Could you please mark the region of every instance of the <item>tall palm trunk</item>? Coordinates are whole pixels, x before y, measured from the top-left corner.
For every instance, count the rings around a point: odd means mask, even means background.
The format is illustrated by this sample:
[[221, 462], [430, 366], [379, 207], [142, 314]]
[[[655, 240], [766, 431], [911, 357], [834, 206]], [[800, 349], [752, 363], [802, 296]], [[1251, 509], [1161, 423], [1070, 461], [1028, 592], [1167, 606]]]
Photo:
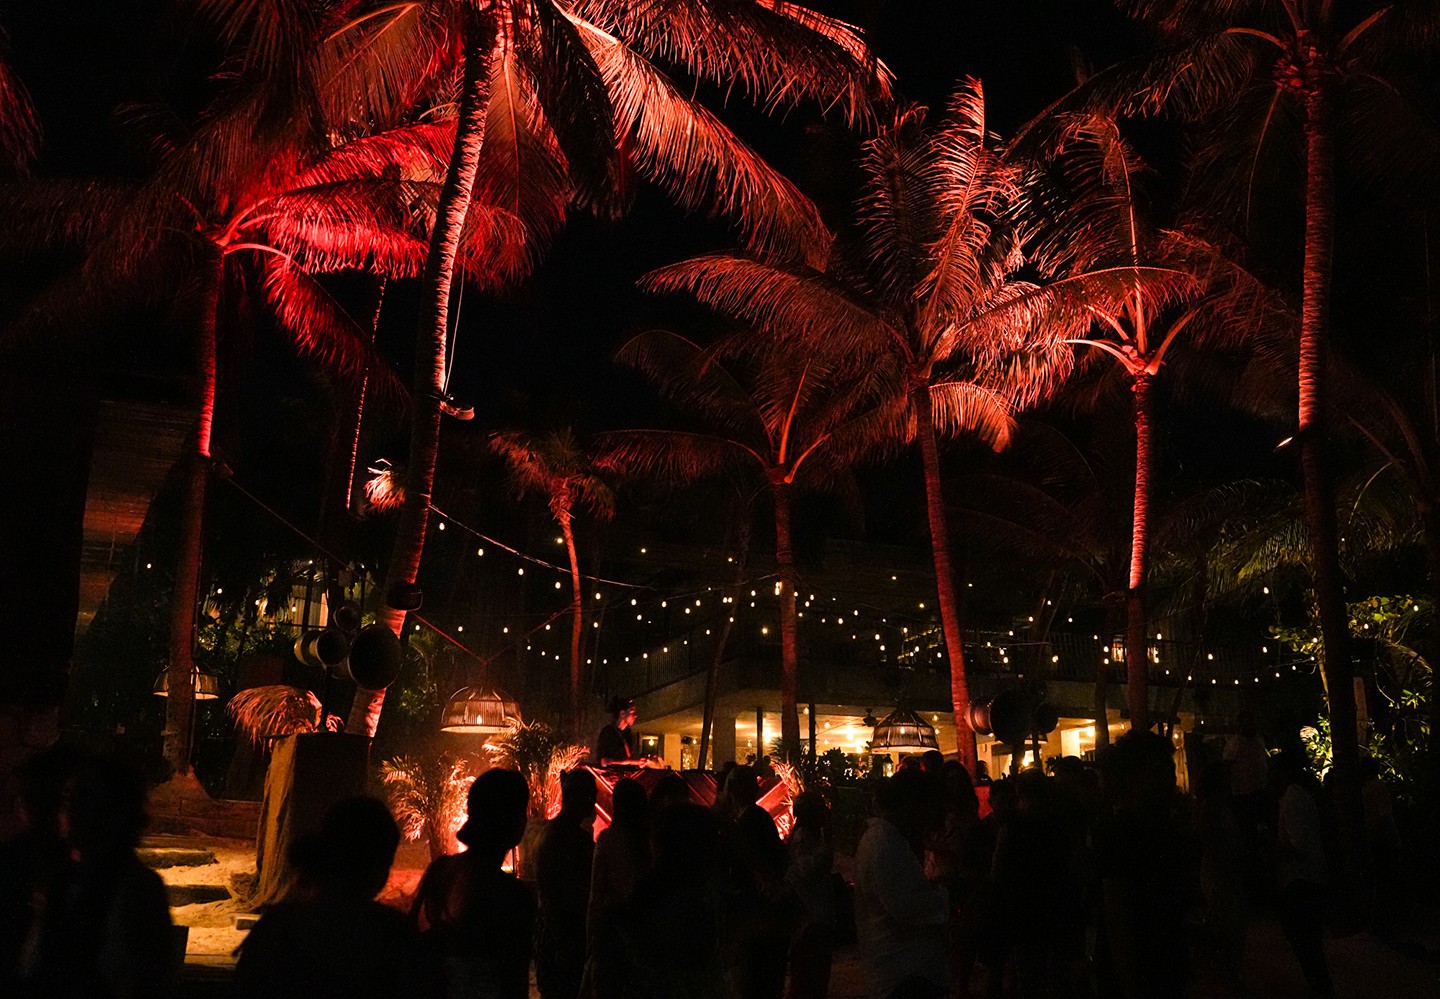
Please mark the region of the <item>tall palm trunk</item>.
[[572, 517], [568, 509], [563, 509], [556, 515], [565, 543], [571, 572], [572, 590], [572, 622], [570, 648], [570, 715], [573, 737], [583, 740], [581, 712], [582, 708], [583, 670], [581, 655], [581, 642], [583, 631], [583, 599], [578, 556], [574, 539]]
[[714, 651], [707, 672], [697, 766], [704, 770], [711, 742], [718, 691], [718, 675], [725, 658], [729, 640], [734, 628], [734, 608], [738, 601], [747, 566], [750, 544], [752, 507], [747, 501], [737, 515], [736, 534], [736, 546], [737, 550], [735, 576], [727, 593], [729, 610], [725, 611], [726, 601], [722, 601], [722, 619]]
[[1141, 371], [1132, 378], [1136, 453], [1130, 564], [1127, 593], [1127, 630], [1125, 647], [1127, 704], [1133, 730], [1149, 729], [1147, 635], [1144, 596], [1144, 584], [1147, 568], [1148, 538], [1148, 518], [1151, 495], [1152, 461], [1151, 450], [1153, 411], [1153, 377]]
[[[440, 196], [424, 274], [418, 329], [405, 497], [386, 575], [384, 595], [412, 588], [416, 582], [426, 537], [438, 447], [445, 376], [449, 305], [456, 255], [461, 242], [484, 137], [485, 107], [483, 100], [489, 52], [495, 30], [488, 17], [476, 13], [468, 23], [461, 98], [454, 148]], [[384, 701], [384, 692], [361, 689], [357, 689], [346, 729], [374, 737]], [[405, 611], [384, 605], [377, 618], [399, 637], [403, 631]]]
[[[779, 572], [780, 594], [780, 626], [782, 643], [781, 730], [783, 754], [791, 762], [798, 757], [801, 745], [798, 704], [798, 623], [796, 599], [796, 575], [791, 535], [791, 485], [778, 474], [771, 480], [771, 491], [774, 507], [777, 564]], [[757, 753], [763, 755], [764, 748], [757, 746]]]
[[1327, 85], [1312, 80], [1305, 94], [1306, 177], [1305, 236], [1298, 374], [1298, 429], [1304, 500], [1304, 517], [1311, 542], [1315, 591], [1322, 638], [1322, 664], [1330, 716], [1334, 761], [1342, 774], [1356, 775], [1359, 760], [1353, 675], [1349, 654], [1349, 632], [1338, 550], [1338, 533], [1333, 487], [1326, 465], [1326, 423], [1325, 370], [1334, 233], [1334, 157]]
[[935, 434], [928, 386], [922, 385], [912, 391], [912, 404], [915, 409], [926, 491], [926, 504], [943, 632], [950, 667], [951, 695], [959, 758], [973, 776], [976, 768], [975, 736], [969, 720], [970, 698], [964, 660], [962, 611], [955, 586], [941, 482], [937, 439]]
[[203, 521], [211, 459], [211, 441], [216, 395], [216, 338], [225, 253], [219, 245], [207, 243], [202, 275], [196, 342], [197, 415], [192, 450], [187, 457], [186, 477], [179, 546], [171, 608], [164, 757], [178, 778], [188, 774], [194, 720], [195, 668], [193, 657], [196, 612], [203, 547]]

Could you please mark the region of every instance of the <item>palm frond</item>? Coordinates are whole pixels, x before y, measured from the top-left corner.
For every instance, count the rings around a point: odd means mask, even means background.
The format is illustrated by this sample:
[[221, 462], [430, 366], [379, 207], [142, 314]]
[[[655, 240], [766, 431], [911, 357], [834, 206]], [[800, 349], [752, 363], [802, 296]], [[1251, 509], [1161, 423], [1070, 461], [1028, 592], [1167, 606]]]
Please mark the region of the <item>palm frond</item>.
[[329, 370], [337, 372], [355, 384], [368, 377], [371, 388], [383, 399], [403, 399], [407, 394], [403, 383], [385, 357], [373, 345], [373, 332], [356, 322], [345, 309], [314, 277], [287, 261], [265, 253], [260, 262], [263, 294], [280, 327], [302, 355], [316, 358]]
[[322, 704], [313, 692], [288, 685], [270, 685], [244, 689], [236, 693], [227, 704], [227, 710], [237, 727], [256, 743], [279, 736], [318, 731], [321, 721]]
[[607, 217], [617, 216], [628, 199], [627, 163], [617, 142], [613, 110], [605, 81], [579, 30], [553, 2], [533, 3], [534, 30], [520, 34], [516, 44], [535, 80], [534, 92], [545, 119], [564, 154], [568, 176], [580, 206]]
[[729, 219], [738, 229], [747, 246], [766, 257], [799, 258], [815, 264], [825, 259], [831, 238], [814, 206], [797, 188], [737, 138], [718, 118], [680, 93], [661, 72], [622, 42], [591, 24], [572, 16], [611, 96], [619, 139], [631, 147], [637, 167], [687, 208], [704, 208], [710, 215]]
[[644, 276], [639, 284], [647, 291], [682, 292], [722, 314], [740, 320], [773, 337], [812, 344], [823, 343], [841, 353], [872, 353], [897, 339], [897, 334], [880, 318], [812, 270], [780, 267], [735, 254], [715, 254], [698, 257], [657, 269]]
[[532, 253], [539, 253], [562, 224], [570, 186], [563, 155], [543, 115], [534, 90], [535, 82], [511, 49], [497, 53], [490, 63], [485, 130], [475, 180], [475, 195], [482, 203], [507, 211], [525, 225]]
[[[24, 174], [39, 150], [41, 139], [40, 123], [27, 90], [6, 59], [0, 56], [0, 162], [10, 174]], [[8, 38], [0, 31], [0, 47], [8, 47]]]
[[615, 354], [616, 363], [632, 368], [651, 380], [665, 397], [728, 433], [752, 442], [764, 439], [765, 428], [757, 418], [754, 403], [749, 393], [719, 359], [740, 342], [730, 339], [708, 350], [680, 335], [660, 329], [639, 334], [625, 343]]
[[999, 393], [985, 386], [969, 381], [941, 381], [929, 386], [933, 421], [937, 434], [945, 437], [967, 436], [983, 441], [996, 451], [1002, 450], [1009, 445], [1015, 425], [1011, 404]]
[[578, 0], [572, 5], [575, 13], [620, 38], [648, 56], [679, 65], [694, 76], [737, 88], [768, 107], [788, 108], [807, 100], [819, 102], [825, 109], [838, 107], [851, 124], [867, 119], [873, 103], [890, 99], [892, 79], [888, 69], [874, 58], [853, 26], [791, 2], [776, 0], [709, 0], [699, 3], [656, 3], [646, 0]]
[[599, 455], [596, 462], [603, 468], [612, 469], [619, 474], [657, 480], [664, 483], [677, 485], [719, 475], [761, 472], [769, 465], [766, 455], [741, 443], [722, 436], [684, 431], [662, 430], [621, 430], [598, 435]]

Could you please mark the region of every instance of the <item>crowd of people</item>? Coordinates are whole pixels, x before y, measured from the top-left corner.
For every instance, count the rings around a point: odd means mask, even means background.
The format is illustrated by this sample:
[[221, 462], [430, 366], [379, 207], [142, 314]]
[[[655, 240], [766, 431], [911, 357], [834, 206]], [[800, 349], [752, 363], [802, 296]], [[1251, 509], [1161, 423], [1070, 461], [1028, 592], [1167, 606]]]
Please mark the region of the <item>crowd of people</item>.
[[[1171, 742], [1153, 732], [1119, 737], [1093, 766], [1068, 757], [989, 785], [985, 809], [965, 767], [936, 753], [906, 759], [896, 774], [873, 784], [873, 813], [854, 853], [853, 886], [837, 872], [829, 802], [819, 789], [798, 795], [786, 839], [758, 801], [761, 782], [754, 767], [733, 765], [722, 774], [713, 806], [701, 806], [678, 774], [662, 778], [647, 791], [633, 778], [614, 784], [610, 824], [595, 837], [597, 784], [587, 768], [563, 774], [561, 809], [523, 856], [524, 880], [513, 871], [531, 796], [520, 773], [496, 768], [479, 775], [470, 790], [460, 853], [438, 858], [425, 871], [408, 913], [376, 901], [394, 862], [400, 832], [384, 803], [354, 798], [333, 807], [320, 829], [293, 842], [289, 857], [298, 877], [289, 898], [264, 913], [241, 948], [234, 982], [241, 997], [432, 997], [442, 999], [527, 999], [532, 977], [544, 999], [820, 999], [828, 994], [834, 949], [853, 943], [872, 999], [1089, 995], [1136, 997], [1183, 994], [1198, 962], [1239, 986], [1249, 917], [1257, 903], [1272, 905], [1312, 994], [1333, 995], [1322, 939], [1334, 844], [1325, 791], [1294, 750], [1268, 754], [1247, 718], [1221, 758], [1203, 768], [1191, 797], [1177, 794]], [[155, 997], [170, 994], [179, 962], [162, 882], [135, 854], [145, 818], [144, 784], [121, 767], [56, 748], [30, 761], [22, 785], [26, 832], [5, 846], [0, 871], [0, 943], [5, 946], [0, 995]], [[1382, 791], [1366, 784], [1366, 846], [1380, 893], [1393, 887], [1397, 839]], [[1393, 898], [1375, 912], [1396, 912]]]

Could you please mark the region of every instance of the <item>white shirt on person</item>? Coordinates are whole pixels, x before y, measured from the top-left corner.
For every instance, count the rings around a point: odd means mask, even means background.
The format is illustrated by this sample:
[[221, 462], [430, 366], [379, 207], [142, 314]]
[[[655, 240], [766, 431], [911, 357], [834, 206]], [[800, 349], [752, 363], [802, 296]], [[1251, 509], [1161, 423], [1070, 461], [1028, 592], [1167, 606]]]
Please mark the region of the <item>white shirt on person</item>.
[[943, 989], [948, 985], [947, 895], [944, 888], [928, 884], [912, 847], [897, 827], [884, 818], [872, 818], [857, 848], [855, 862], [855, 916], [860, 957], [873, 999], [885, 999], [905, 980], [918, 976]]

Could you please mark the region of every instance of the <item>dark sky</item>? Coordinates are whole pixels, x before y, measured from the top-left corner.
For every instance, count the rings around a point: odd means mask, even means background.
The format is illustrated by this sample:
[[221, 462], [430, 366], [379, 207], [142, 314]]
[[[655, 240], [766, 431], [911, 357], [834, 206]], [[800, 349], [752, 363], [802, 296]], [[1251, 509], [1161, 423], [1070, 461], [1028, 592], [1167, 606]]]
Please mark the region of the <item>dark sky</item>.
[[[481, 435], [498, 424], [576, 421], [587, 427], [635, 425], [654, 411], [638, 381], [608, 364], [615, 347], [635, 331], [678, 321], [670, 304], [646, 300], [634, 290], [635, 279], [654, 266], [731, 243], [723, 227], [684, 217], [651, 192], [642, 195], [631, 218], [614, 224], [576, 216], [538, 272], [521, 288], [488, 300], [473, 292], [462, 302], [453, 393], [482, 414], [463, 434]], [[68, 4], [13, 1], [0, 4], [14, 65], [33, 91], [47, 134], [41, 174], [138, 173], [140, 160], [115, 121], [121, 104], [164, 96], [198, 109], [208, 91], [204, 69], [211, 54], [165, 0], [80, 0]], [[875, 49], [897, 74], [901, 93], [926, 103], [943, 101], [957, 76], [979, 76], [987, 87], [992, 127], [1003, 134], [1074, 84], [1078, 67], [1106, 64], [1135, 49], [1135, 31], [1102, 0], [844, 0], [818, 6], [869, 28]], [[3, 373], [7, 426], [0, 434], [0, 450], [11, 465], [21, 463], [57, 495], [48, 505], [11, 495], [4, 519], [16, 555], [0, 572], [0, 605], [22, 606], [35, 585], [61, 594], [71, 586], [77, 497], [83, 501], [83, 423], [98, 387], [73, 369], [71, 355], [53, 354], [49, 377]], [[730, 115], [738, 129], [813, 195], [832, 219], [849, 204], [844, 141], [800, 110], [777, 124], [737, 108]], [[121, 318], [84, 332], [83, 354], [99, 368], [125, 373], [104, 388], [154, 393], [157, 383], [139, 375], [173, 373], [184, 360], [183, 345], [147, 324]], [[222, 391], [260, 393], [244, 409], [277, 412], [268, 399], [313, 393], [307, 374], [261, 333], [245, 366]], [[387, 298], [382, 334], [403, 370], [415, 313], [414, 288], [398, 287]], [[313, 442], [287, 450], [252, 423], [245, 447], [284, 468], [314, 460]], [[1270, 445], [1245, 424], [1228, 442], [1222, 457], [1263, 466]], [[1211, 424], [1177, 429], [1200, 465], [1222, 460]], [[893, 495], [914, 499], [916, 482], [895, 486]], [[63, 632], [64, 599], [48, 636]], [[381, 440], [370, 458], [396, 451]]]

